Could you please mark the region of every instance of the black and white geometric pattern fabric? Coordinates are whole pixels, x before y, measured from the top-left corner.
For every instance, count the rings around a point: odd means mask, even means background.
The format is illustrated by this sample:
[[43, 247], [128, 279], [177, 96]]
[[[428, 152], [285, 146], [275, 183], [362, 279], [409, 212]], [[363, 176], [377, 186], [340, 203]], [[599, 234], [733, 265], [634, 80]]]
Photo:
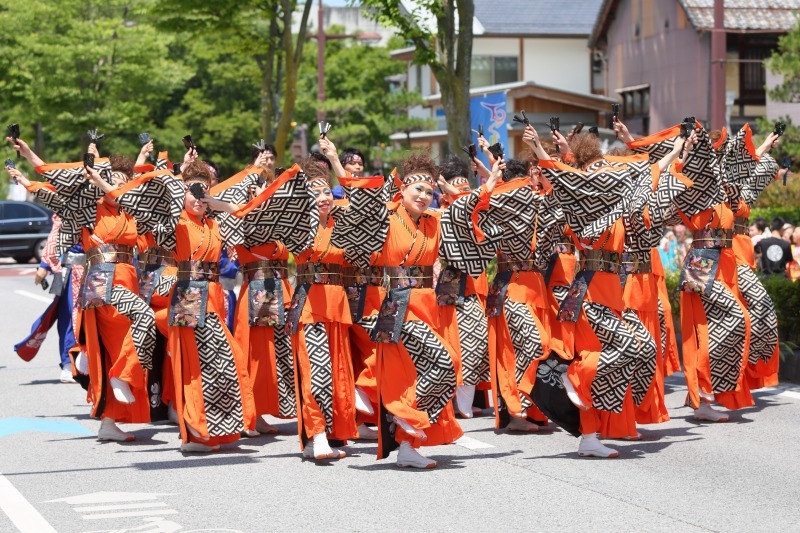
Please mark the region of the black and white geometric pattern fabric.
[[546, 270], [555, 245], [560, 242], [566, 221], [560, 205], [555, 195], [551, 194], [545, 195], [538, 195], [536, 213], [537, 218], [535, 222], [536, 232], [536, 246], [534, 252], [534, 264], [542, 271]]
[[160, 170], [139, 177], [152, 176], [149, 180], [121, 195], [118, 201], [123, 210], [135, 218], [137, 226], [137, 231], [140, 235], [152, 232], [158, 246], [172, 251], [175, 246], [175, 229], [181, 213], [184, 209], [185, 195], [184, 183], [166, 170]]
[[666, 323], [666, 319], [663, 305], [660, 298], [658, 300], [658, 312], [659, 322], [660, 340], [659, 338], [660, 346], [660, 351], [661, 357], [666, 359], [668, 350], [668, 333]]
[[712, 387], [713, 393], [735, 391], [742, 368], [742, 362], [746, 332], [746, 321], [744, 312], [731, 292], [721, 282], [713, 282], [710, 295], [700, 294], [700, 298], [704, 308], [708, 325], [708, 349], [709, 355]]
[[384, 187], [370, 188], [354, 187], [350, 189], [349, 204], [330, 214], [336, 222], [331, 236], [331, 245], [348, 251], [348, 260], [355, 266], [360, 268], [369, 267], [371, 254], [381, 250], [385, 242], [388, 232], [388, 211], [384, 197]]
[[63, 199], [56, 192], [45, 187], [38, 188], [32, 193], [36, 200], [37, 200], [48, 208], [55, 212], [60, 218], [63, 218], [63, 210], [65, 203]]
[[633, 310], [625, 310], [623, 314], [623, 319], [630, 332], [635, 336], [638, 343], [639, 356], [634, 369], [631, 382], [631, 387], [633, 399], [636, 405], [641, 405], [655, 377], [657, 365], [657, 345], [651, 334]]
[[455, 312], [457, 321], [459, 338], [462, 360], [462, 375], [464, 384], [473, 386], [490, 380], [490, 369], [488, 351], [488, 326], [484, 311], [476, 295], [469, 295], [464, 298], [463, 305], [456, 306]]
[[[677, 198], [685, 193], [689, 188], [687, 184], [679, 179], [668, 169], [660, 173], [657, 187], [647, 204], [652, 227], [657, 228], [662, 228], [667, 225], [673, 225], [680, 222], [680, 217], [675, 209], [675, 203]], [[678, 222], [668, 224], [669, 220], [676, 218]]]
[[591, 172], [584, 172], [577, 170], [565, 170], [558, 168], [543, 168], [543, 172], [553, 186], [553, 192], [561, 205], [568, 225], [582, 239], [593, 239], [598, 237], [629, 211], [633, 186], [631, 172], [625, 168], [612, 167], [607, 163]]
[[[221, 235], [227, 246], [243, 245], [251, 247], [270, 242], [282, 241], [292, 253], [298, 254], [307, 248], [312, 244], [318, 225], [319, 215], [316, 203], [308, 188], [305, 173], [299, 172], [282, 185], [262, 204], [241, 218], [224, 213], [218, 217]], [[233, 186], [225, 192], [238, 188]]]
[[[426, 412], [431, 422], [435, 423], [455, 393], [456, 385], [456, 376], [453, 362], [447, 350], [427, 324], [420, 321], [408, 321], [403, 324], [401, 335], [401, 343], [408, 353], [416, 369], [416, 383], [415, 390], [416, 404], [415, 409]], [[377, 322], [377, 314], [363, 319], [361, 323], [367, 333], [371, 334]]]
[[204, 405], [208, 434], [213, 437], [237, 434], [244, 430], [244, 420], [241, 391], [234, 357], [229, 343], [218, 317], [215, 313], [208, 313], [205, 318], [205, 326], [194, 328], [194, 333], [199, 355]]
[[724, 178], [726, 183], [737, 185], [741, 187], [747, 184], [754, 170], [758, 161], [749, 150], [754, 148], [752, 144], [752, 134], [747, 124], [737, 132], [737, 134], [731, 138], [727, 145], [724, 158]]
[[125, 287], [112, 285], [109, 302], [119, 313], [131, 321], [130, 329], [132, 340], [136, 350], [139, 361], [142, 367], [148, 370], [152, 370], [152, 360], [156, 342], [156, 332], [154, 312], [143, 299]]
[[707, 132], [702, 128], [697, 134], [698, 142], [685, 158], [682, 173], [694, 182], [692, 186], [675, 198], [675, 206], [687, 216], [691, 216], [713, 207], [725, 201], [725, 194], [723, 188], [724, 171], [717, 163]]
[[[66, 165], [45, 165], [42, 175], [48, 182], [52, 184], [63, 203], [61, 210], [62, 225], [60, 230], [57, 248], [57, 253], [62, 254], [69, 248], [80, 241], [80, 233], [83, 228], [93, 229], [96, 219], [96, 211], [97, 202], [104, 194], [102, 190], [92, 185], [85, 179], [83, 161]], [[97, 160], [94, 167], [104, 180], [110, 183], [111, 177], [111, 167], [108, 160]]]
[[[544, 355], [541, 337], [537, 324], [526, 305], [506, 298], [504, 305], [504, 313], [515, 354], [515, 378], [518, 386], [532, 363]], [[531, 390], [524, 391], [520, 390], [519, 396], [524, 411], [533, 405], [530, 396]]]
[[777, 319], [773, 302], [761, 282], [750, 267], [740, 264], [737, 268], [738, 281], [740, 290], [750, 315], [751, 332], [749, 349], [748, 362], [755, 365], [760, 360], [768, 363], [773, 356], [775, 347], [779, 341]]
[[497, 249], [502, 231], [501, 227], [496, 225], [489, 221], [489, 215], [487, 211], [479, 213], [480, 225], [486, 237], [485, 242], [477, 242], [472, 222], [471, 215], [478, 203], [480, 196], [478, 190], [459, 198], [447, 209], [442, 212], [441, 221], [441, 238], [439, 252], [441, 257], [460, 270], [473, 277], [480, 275], [486, 268], [494, 256]]
[[746, 204], [752, 207], [761, 194], [774, 180], [779, 170], [779, 166], [775, 159], [768, 154], [764, 154], [756, 165], [747, 182], [742, 189], [742, 196]]
[[326, 432], [330, 433], [333, 429], [333, 387], [332, 364], [327, 334], [324, 323], [318, 322], [303, 325], [303, 336], [301, 340], [305, 345], [310, 365], [310, 385], [311, 393], [325, 418]]
[[601, 350], [596, 372], [591, 388], [593, 407], [605, 411], [618, 413], [622, 411], [624, 398], [638, 362], [640, 346], [636, 337], [622, 320], [608, 307], [596, 303], [584, 301], [583, 308], [589, 323], [601, 344]]
[[153, 295], [158, 295], [164, 297], [169, 297], [171, 292], [174, 285], [177, 281], [177, 275], [165, 275], [162, 273], [158, 278], [153, 291]]
[[647, 153], [650, 164], [655, 164], [666, 156], [670, 154], [674, 148], [674, 144], [677, 136], [640, 147], [633, 148], [633, 152], [642, 154]]
[[279, 410], [279, 417], [290, 418], [297, 416], [296, 401], [296, 394], [294, 384], [294, 365], [291, 341], [291, 336], [285, 334], [283, 328], [273, 328], [276, 364], [276, 375], [278, 388]]

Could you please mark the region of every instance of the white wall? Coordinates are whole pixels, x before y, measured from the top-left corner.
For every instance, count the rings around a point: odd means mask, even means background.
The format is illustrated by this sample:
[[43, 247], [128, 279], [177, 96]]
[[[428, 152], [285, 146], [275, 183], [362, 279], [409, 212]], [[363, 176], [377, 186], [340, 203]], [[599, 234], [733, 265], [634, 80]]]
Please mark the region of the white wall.
[[482, 38], [476, 36], [473, 41], [473, 45], [472, 56], [508, 56], [519, 57], [519, 38]]
[[579, 39], [531, 39], [524, 39], [523, 50], [523, 71], [524, 81], [533, 81], [540, 84], [566, 90], [587, 93], [591, 93], [590, 74], [590, 52], [585, 38]]
[[[776, 120], [784, 117], [789, 116], [794, 124], [800, 123], [800, 104], [781, 102], [773, 100], [767, 94], [766, 113], [768, 120]], [[772, 88], [778, 85], [782, 82], [782, 76], [773, 74], [767, 66], [766, 75], [766, 84], [767, 88]]]

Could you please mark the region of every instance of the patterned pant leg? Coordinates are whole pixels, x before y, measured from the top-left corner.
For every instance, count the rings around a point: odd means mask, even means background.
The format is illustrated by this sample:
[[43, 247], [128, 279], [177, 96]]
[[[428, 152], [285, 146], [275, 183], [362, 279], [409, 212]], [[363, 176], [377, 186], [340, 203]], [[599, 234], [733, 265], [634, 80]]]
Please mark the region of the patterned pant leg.
[[152, 309], [140, 297], [124, 287], [113, 285], [111, 291], [109, 303], [122, 315], [131, 320], [131, 335], [141, 366], [146, 369], [152, 370], [152, 359], [156, 341], [155, 317]]
[[751, 324], [750, 350], [748, 358], [749, 363], [755, 365], [760, 360], [768, 362], [773, 355], [775, 347], [778, 342], [778, 330], [777, 319], [773, 302], [761, 282], [752, 270], [745, 265], [739, 265], [737, 270], [739, 287], [750, 314]]
[[662, 357], [664, 361], [666, 361], [668, 349], [668, 335], [664, 310], [663, 306], [660, 299], [658, 301], [658, 315], [659, 319], [660, 339], [659, 339], [661, 350]]
[[[504, 304], [504, 311], [515, 354], [515, 377], [518, 385], [520, 383], [525, 373], [533, 362], [544, 355], [539, 329], [526, 304], [514, 302], [507, 298]], [[520, 392], [521, 409], [526, 410], [533, 405], [530, 398]]]
[[237, 434], [244, 430], [242, 398], [238, 375], [233, 353], [218, 316], [214, 312], [206, 315], [204, 327], [199, 327], [194, 330], [200, 363], [203, 397], [206, 420], [209, 435], [213, 437]]
[[278, 389], [279, 411], [279, 416], [289, 418], [297, 416], [295, 387], [294, 386], [294, 367], [291, 340], [291, 336], [284, 333], [283, 328], [277, 327], [274, 330], [274, 339], [276, 366], [276, 373]]
[[490, 369], [488, 355], [488, 326], [486, 316], [475, 294], [465, 297], [463, 306], [456, 306], [456, 316], [459, 334], [459, 340], [461, 347], [463, 380], [464, 384], [474, 386], [481, 382], [490, 381]]
[[456, 387], [456, 374], [452, 359], [445, 347], [427, 324], [420, 321], [409, 321], [404, 323], [401, 333], [401, 342], [411, 357], [417, 373], [415, 390], [417, 409], [427, 413], [432, 424], [436, 422], [444, 409], [453, 397]]
[[591, 388], [593, 406], [601, 410], [618, 413], [622, 411], [624, 397], [632, 378], [638, 360], [640, 347], [636, 337], [626, 325], [611, 309], [597, 303], [583, 302], [583, 309], [590, 325], [602, 346], [596, 373]]
[[639, 355], [633, 373], [631, 385], [632, 395], [636, 405], [641, 405], [655, 377], [657, 365], [657, 345], [651, 334], [641, 321], [636, 313], [632, 310], [623, 311], [623, 319], [629, 329], [635, 336], [638, 343]]
[[721, 283], [714, 281], [710, 295], [701, 294], [701, 299], [704, 309], [708, 325], [709, 349], [709, 356], [712, 388], [713, 392], [728, 392], [736, 389], [741, 370], [743, 354], [746, 336], [746, 322], [744, 312], [731, 292]]
[[331, 432], [333, 428], [333, 389], [332, 364], [328, 339], [324, 323], [303, 324], [303, 340], [308, 354], [311, 372], [310, 379], [310, 385], [311, 393], [325, 418], [326, 432]]

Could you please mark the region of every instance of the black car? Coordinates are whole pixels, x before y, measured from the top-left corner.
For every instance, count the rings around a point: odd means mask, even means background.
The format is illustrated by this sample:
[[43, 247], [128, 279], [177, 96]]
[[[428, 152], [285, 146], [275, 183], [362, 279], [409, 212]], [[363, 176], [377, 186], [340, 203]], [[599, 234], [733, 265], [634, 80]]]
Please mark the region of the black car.
[[0, 257], [13, 257], [18, 263], [27, 263], [32, 257], [39, 261], [47, 238], [52, 228], [52, 211], [38, 204], [30, 202], [0, 200]]

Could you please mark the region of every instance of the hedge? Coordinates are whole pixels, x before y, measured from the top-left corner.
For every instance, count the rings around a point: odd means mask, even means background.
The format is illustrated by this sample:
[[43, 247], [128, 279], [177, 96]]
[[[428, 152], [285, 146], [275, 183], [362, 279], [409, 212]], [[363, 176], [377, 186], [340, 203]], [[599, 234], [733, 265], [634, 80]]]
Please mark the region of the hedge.
[[755, 208], [751, 210], [750, 219], [751, 223], [758, 217], [764, 218], [768, 225], [776, 216], [794, 225], [800, 224], [800, 207], [764, 207], [762, 208]]

